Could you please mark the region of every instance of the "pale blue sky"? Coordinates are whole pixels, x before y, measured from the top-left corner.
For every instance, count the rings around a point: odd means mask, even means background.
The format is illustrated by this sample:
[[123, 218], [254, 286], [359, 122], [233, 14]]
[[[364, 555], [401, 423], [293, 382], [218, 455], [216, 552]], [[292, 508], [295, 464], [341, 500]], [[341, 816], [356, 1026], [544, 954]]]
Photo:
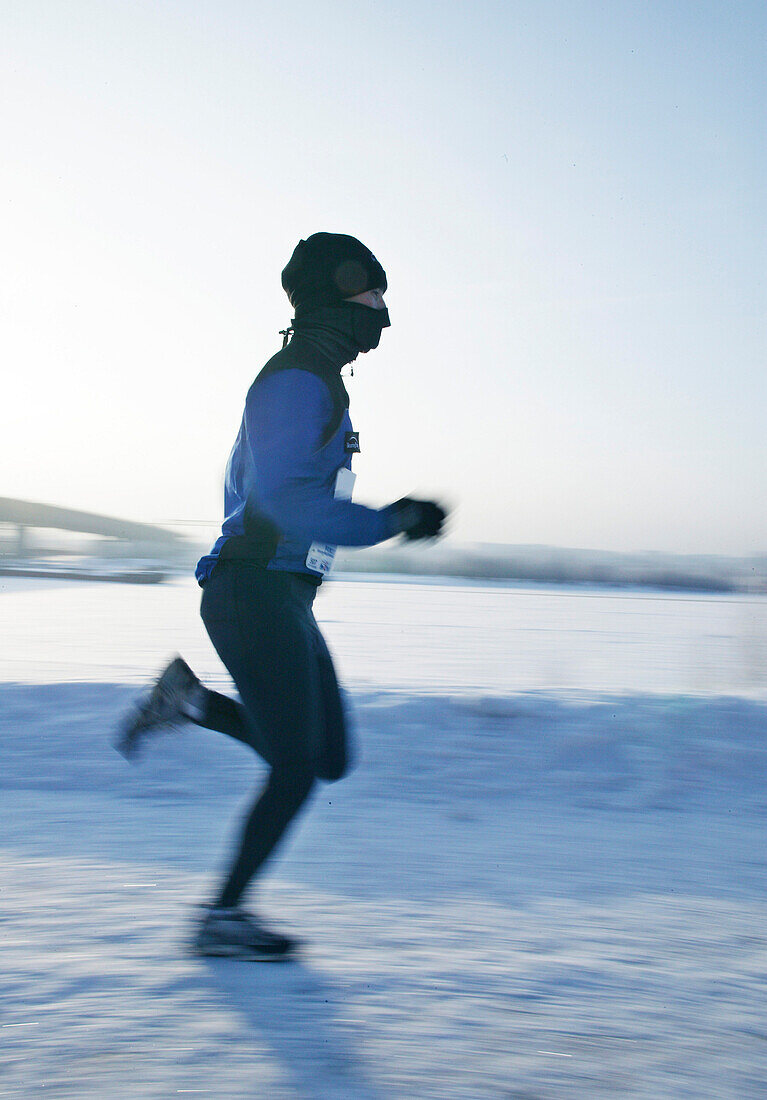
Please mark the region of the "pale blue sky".
[[758, 3], [414, 2], [405, 3], [113, 2], [2, 2], [2, 326], [0, 348], [6, 378], [0, 416], [0, 493], [158, 521], [218, 519], [223, 469], [250, 380], [275, 349], [291, 314], [278, 277], [298, 238], [321, 229], [354, 233], [371, 246], [389, 272], [391, 324], [378, 351], [360, 359], [348, 387], [364, 450], [357, 463], [357, 499], [378, 505], [410, 491], [437, 494], [457, 505], [452, 534], [462, 540], [731, 553], [767, 550], [767, 384], [765, 380], [765, 135], [767, 8]]

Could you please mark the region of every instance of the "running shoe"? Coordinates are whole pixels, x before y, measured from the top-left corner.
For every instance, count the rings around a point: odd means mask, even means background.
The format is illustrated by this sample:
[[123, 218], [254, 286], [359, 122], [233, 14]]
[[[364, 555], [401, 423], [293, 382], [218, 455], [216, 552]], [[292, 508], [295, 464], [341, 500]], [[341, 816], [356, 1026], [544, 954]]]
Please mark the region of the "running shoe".
[[179, 725], [201, 716], [199, 703], [202, 685], [185, 661], [179, 656], [171, 661], [157, 680], [132, 707], [119, 726], [114, 747], [128, 759], [137, 757], [141, 743], [145, 737], [166, 727]]
[[296, 941], [267, 929], [255, 916], [238, 907], [229, 908], [205, 907], [206, 911], [197, 929], [191, 945], [195, 953], [204, 956], [236, 958], [251, 961], [283, 961], [290, 957], [296, 947]]

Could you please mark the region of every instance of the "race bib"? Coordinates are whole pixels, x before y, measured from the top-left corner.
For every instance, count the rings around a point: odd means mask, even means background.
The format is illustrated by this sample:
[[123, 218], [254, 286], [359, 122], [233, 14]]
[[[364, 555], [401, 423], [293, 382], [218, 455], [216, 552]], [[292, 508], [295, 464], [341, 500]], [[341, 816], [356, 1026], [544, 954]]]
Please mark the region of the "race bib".
[[[307, 568], [323, 575], [328, 574], [332, 567], [337, 547], [331, 544], [313, 542], [308, 551], [305, 564]], [[337, 471], [334, 493], [335, 499], [351, 500], [354, 483], [357, 476], [349, 469], [342, 467]]]

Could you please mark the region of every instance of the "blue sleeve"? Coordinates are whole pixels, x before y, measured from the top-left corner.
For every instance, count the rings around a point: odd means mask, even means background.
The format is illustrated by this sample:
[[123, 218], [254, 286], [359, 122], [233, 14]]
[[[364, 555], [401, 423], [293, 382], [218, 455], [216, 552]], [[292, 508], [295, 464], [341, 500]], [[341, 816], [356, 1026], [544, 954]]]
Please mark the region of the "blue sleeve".
[[316, 456], [333, 409], [330, 393], [321, 379], [307, 371], [290, 369], [273, 373], [251, 387], [246, 403], [245, 422], [248, 449], [255, 473], [254, 487], [258, 506], [284, 533], [296, 537], [346, 546], [368, 546], [384, 540], [394, 535], [392, 515], [388, 509], [378, 510], [334, 498], [333, 487], [324, 484]]

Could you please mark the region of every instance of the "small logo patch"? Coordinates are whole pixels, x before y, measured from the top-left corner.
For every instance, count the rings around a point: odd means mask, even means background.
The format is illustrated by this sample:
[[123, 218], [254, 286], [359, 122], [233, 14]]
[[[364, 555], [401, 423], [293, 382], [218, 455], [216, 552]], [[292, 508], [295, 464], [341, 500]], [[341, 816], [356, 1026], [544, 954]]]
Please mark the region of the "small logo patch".
[[357, 432], [345, 432], [345, 453], [360, 452], [359, 435]]

